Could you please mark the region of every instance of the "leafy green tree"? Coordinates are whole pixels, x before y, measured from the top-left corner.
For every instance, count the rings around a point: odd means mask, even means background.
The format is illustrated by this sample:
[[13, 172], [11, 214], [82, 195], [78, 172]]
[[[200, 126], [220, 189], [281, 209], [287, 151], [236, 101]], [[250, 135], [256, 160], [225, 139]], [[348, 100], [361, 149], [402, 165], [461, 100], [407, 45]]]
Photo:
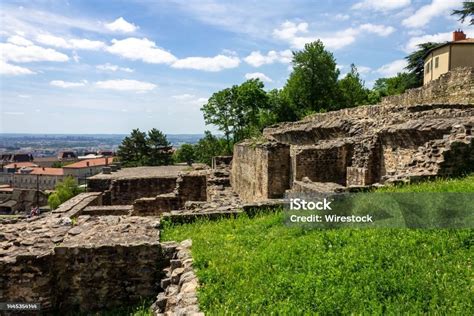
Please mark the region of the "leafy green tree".
[[336, 62], [333, 54], [325, 50], [323, 43], [319, 40], [315, 42], [305, 44], [305, 48], [301, 51], [293, 52], [293, 70], [284, 88], [284, 92], [291, 104], [289, 109], [297, 112], [293, 116], [300, 118], [311, 112], [318, 112], [327, 110], [333, 108], [336, 102], [337, 90], [338, 86], [337, 83], [339, 71], [336, 67]]
[[201, 109], [206, 124], [211, 124], [216, 126], [224, 135], [228, 151], [231, 151], [231, 138], [233, 135], [233, 130], [236, 123], [236, 115], [241, 115], [236, 112], [236, 108], [233, 103], [235, 100], [235, 88], [228, 88], [223, 90], [222, 90], [215, 93], [210, 97], [208, 101]]
[[339, 103], [338, 108], [344, 108], [353, 107], [369, 103], [368, 102], [368, 89], [364, 88], [364, 83], [359, 74], [355, 65], [353, 63], [351, 66], [351, 71], [342, 79], [338, 81], [340, 99]]
[[48, 204], [51, 209], [55, 209], [61, 204], [65, 202], [71, 198], [82, 192], [76, 181], [73, 177], [67, 177], [56, 185], [55, 190], [48, 198]]
[[417, 79], [415, 73], [398, 73], [397, 76], [389, 78], [381, 78], [376, 80], [373, 90], [379, 93], [380, 98], [381, 97], [393, 95], [397, 95], [402, 93], [406, 90], [412, 88], [416, 86]]
[[204, 163], [211, 165], [212, 157], [222, 155], [229, 155], [233, 151], [228, 149], [227, 142], [225, 139], [219, 138], [214, 135], [209, 131], [205, 131], [205, 135], [198, 142], [194, 147], [196, 161]]
[[165, 134], [155, 128], [153, 128], [148, 132], [148, 136], [146, 140], [147, 150], [148, 154], [147, 165], [155, 166], [164, 165], [168, 165], [172, 163], [172, 156], [169, 152], [171, 145], [167, 139]]
[[194, 162], [196, 158], [195, 148], [196, 147], [191, 144], [184, 144], [179, 148], [177, 149], [174, 155], [176, 163], [177, 162], [185, 162], [189, 165], [190, 165]]
[[134, 129], [129, 136], [125, 137], [118, 149], [117, 154], [123, 165], [129, 167], [150, 165], [154, 166], [159, 165], [166, 165], [172, 163], [171, 155], [172, 155], [169, 149], [170, 144], [163, 133], [156, 129], [152, 129], [148, 133], [142, 132], [138, 129]]
[[452, 14], [450, 15], [459, 15], [459, 21], [464, 22], [466, 18], [471, 18], [470, 21], [470, 25], [474, 25], [474, 2], [472, 1], [464, 1], [463, 4], [463, 8], [459, 10], [453, 10]]
[[262, 123], [262, 113], [266, 111], [269, 107], [267, 94], [264, 88], [264, 84], [258, 79], [250, 79], [235, 88], [237, 93], [235, 94], [236, 98], [234, 103], [235, 107], [236, 123], [234, 130], [234, 142], [236, 142], [260, 132], [263, 128]]
[[413, 87], [418, 87], [423, 85], [424, 69], [424, 60], [423, 58], [428, 51], [437, 46], [441, 43], [430, 42], [426, 42], [428, 43], [423, 43], [418, 45], [418, 50], [417, 50], [405, 57], [408, 63], [406, 69], [415, 76], [416, 80]]

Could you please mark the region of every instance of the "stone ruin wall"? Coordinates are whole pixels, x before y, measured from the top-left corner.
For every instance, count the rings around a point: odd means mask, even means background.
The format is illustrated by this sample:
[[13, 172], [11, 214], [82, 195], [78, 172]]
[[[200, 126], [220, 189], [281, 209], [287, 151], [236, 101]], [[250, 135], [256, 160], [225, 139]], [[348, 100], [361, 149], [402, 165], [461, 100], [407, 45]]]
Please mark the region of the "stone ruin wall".
[[127, 205], [132, 204], [137, 199], [144, 197], [149, 197], [161, 194], [172, 193], [176, 186], [177, 177], [157, 177], [153, 178], [111, 179], [88, 179], [88, 187], [91, 192], [104, 192], [104, 205]]
[[[473, 169], [472, 128], [474, 124], [474, 70], [470, 68], [460, 68], [445, 75], [440, 79], [420, 88], [408, 91], [403, 95], [386, 98], [377, 106], [364, 106], [310, 116], [298, 122], [282, 123], [265, 129], [263, 133], [266, 141], [256, 143], [245, 141], [235, 146], [232, 170], [232, 186], [244, 201], [250, 202], [283, 197], [284, 193], [280, 186], [275, 190], [274, 183], [284, 182], [288, 190], [293, 187], [294, 181], [308, 180], [317, 183], [333, 183], [345, 186], [367, 186], [376, 183], [385, 183], [408, 180], [416, 177], [451, 176]], [[289, 157], [290, 161], [289, 168], [275, 168], [280, 171], [279, 180], [269, 172], [268, 164], [271, 159], [274, 165], [285, 164]], [[291, 150], [274, 153], [271, 148], [286, 147]]]
[[407, 92], [400, 95], [390, 96], [383, 98], [382, 105], [389, 104], [405, 105], [439, 103], [437, 104], [474, 104], [474, 73], [471, 67], [461, 67], [442, 75], [438, 80], [432, 81], [428, 84], [422, 87], [408, 90]]
[[133, 208], [132, 215], [141, 216], [155, 216], [167, 211], [182, 209], [187, 201], [207, 201], [207, 176], [205, 172], [194, 172], [180, 175], [175, 182], [172, 192], [158, 195], [153, 197], [144, 197], [137, 199], [133, 202]]
[[264, 200], [270, 198], [276, 198], [280, 196], [289, 188], [290, 182], [290, 165], [289, 146], [282, 144], [272, 144], [263, 146], [255, 145], [251, 143], [241, 143], [234, 146], [234, 155], [232, 163], [232, 167], [231, 184], [233, 189], [238, 192], [242, 200]]

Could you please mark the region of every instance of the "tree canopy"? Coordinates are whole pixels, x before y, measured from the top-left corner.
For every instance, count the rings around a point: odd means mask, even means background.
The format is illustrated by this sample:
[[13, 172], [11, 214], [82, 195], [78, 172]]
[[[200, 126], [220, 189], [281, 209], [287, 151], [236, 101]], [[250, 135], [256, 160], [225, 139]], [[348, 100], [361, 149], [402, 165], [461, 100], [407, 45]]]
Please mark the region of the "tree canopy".
[[453, 10], [452, 15], [458, 15], [459, 17], [459, 21], [464, 22], [466, 18], [471, 18], [470, 21], [470, 25], [474, 25], [474, 2], [472, 1], [464, 1], [463, 4], [463, 9]]
[[133, 166], [150, 166], [167, 165], [172, 163], [170, 148], [171, 145], [164, 134], [160, 131], [154, 128], [147, 133], [142, 132], [138, 129], [134, 129], [129, 136], [125, 137], [118, 149], [117, 154], [120, 160], [124, 166], [132, 167]]

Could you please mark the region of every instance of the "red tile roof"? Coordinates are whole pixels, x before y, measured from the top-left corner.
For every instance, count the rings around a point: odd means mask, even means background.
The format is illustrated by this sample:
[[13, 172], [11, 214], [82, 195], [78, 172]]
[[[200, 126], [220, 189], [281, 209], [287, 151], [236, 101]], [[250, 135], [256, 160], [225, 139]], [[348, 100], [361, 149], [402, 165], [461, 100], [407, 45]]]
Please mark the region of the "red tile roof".
[[63, 176], [64, 174], [64, 170], [61, 168], [46, 168], [38, 167], [36, 168], [31, 168], [32, 171], [27, 173], [23, 173], [19, 172], [15, 173], [18, 175], [24, 174], [27, 175], [44, 175], [59, 176]]
[[109, 157], [107, 158], [100, 158], [88, 159], [64, 166], [63, 168], [84, 168], [91, 167], [104, 166], [112, 163], [113, 161], [113, 157]]
[[37, 167], [39, 166], [32, 162], [14, 162], [16, 163], [11, 163], [4, 166], [4, 168], [11, 169], [15, 168], [30, 167]]

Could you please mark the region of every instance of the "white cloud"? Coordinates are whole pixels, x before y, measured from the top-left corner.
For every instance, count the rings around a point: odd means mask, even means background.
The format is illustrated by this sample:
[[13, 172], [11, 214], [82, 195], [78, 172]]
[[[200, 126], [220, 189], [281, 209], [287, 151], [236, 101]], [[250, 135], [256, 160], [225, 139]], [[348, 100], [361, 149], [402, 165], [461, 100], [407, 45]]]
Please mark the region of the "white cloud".
[[130, 68], [126, 67], [122, 67], [108, 63], [104, 64], [98, 65], [95, 67], [99, 70], [104, 71], [110, 71], [114, 72], [119, 71], [130, 72], [128, 73], [134, 72], [134, 70]]
[[334, 20], [335, 19], [339, 21], [344, 21], [349, 19], [350, 17], [349, 15], [345, 14], [337, 14], [334, 16]]
[[359, 29], [363, 31], [367, 31], [367, 32], [376, 34], [384, 37], [389, 35], [395, 31], [395, 28], [394, 28], [390, 26], [379, 25], [367, 23], [360, 26]]
[[382, 66], [376, 70], [377, 72], [385, 77], [391, 77], [395, 76], [399, 73], [404, 72], [406, 72], [405, 68], [407, 65], [407, 61], [404, 59], [399, 59], [401, 60], [396, 60], [390, 63], [386, 64]]
[[161, 48], [157, 47], [155, 43], [145, 38], [140, 39], [138, 38], [128, 38], [121, 40], [112, 40], [112, 45], [107, 48], [107, 51], [111, 53], [128, 59], [135, 60], [142, 60], [143, 62], [156, 64], [163, 63], [169, 64], [176, 61], [176, 57], [167, 51]]
[[36, 41], [44, 45], [50, 46], [67, 49], [74, 49], [93, 50], [97, 50], [101, 49], [105, 47], [105, 43], [100, 41], [96, 41], [85, 39], [65, 39], [61, 37], [48, 34], [40, 34], [36, 37]]
[[71, 82], [60, 80], [52, 80], [54, 81], [50, 81], [50, 85], [53, 86], [63, 88], [68, 88], [81, 87], [86, 85], [87, 81], [75, 82]]
[[430, 42], [440, 43], [445, 42], [451, 40], [452, 36], [452, 32], [444, 32], [446, 33], [428, 34], [424, 35], [410, 38], [404, 48], [404, 51], [408, 53], [412, 52], [418, 49], [418, 45], [423, 43]]
[[33, 45], [33, 42], [30, 41], [21, 36], [17, 35], [13, 35], [7, 39], [7, 42], [15, 45], [22, 46], [29, 46]]
[[264, 74], [260, 72], [257, 72], [253, 73], [246, 73], [245, 76], [246, 79], [259, 79], [263, 82], [273, 82], [273, 80]]
[[301, 23], [297, 24], [292, 22], [287, 21], [281, 24], [280, 28], [274, 29], [273, 36], [278, 39], [288, 42], [293, 48], [302, 49], [306, 43], [312, 42], [320, 39], [327, 48], [336, 50], [342, 48], [355, 42], [357, 37], [366, 33], [373, 33], [382, 36], [387, 36], [394, 32], [395, 28], [388, 26], [366, 23], [354, 28], [350, 28], [330, 34], [320, 35], [301, 35], [308, 33], [308, 27], [307, 23]]
[[173, 68], [182, 69], [191, 69], [215, 72], [223, 70], [237, 67], [240, 63], [240, 59], [235, 56], [218, 55], [213, 57], [189, 57], [175, 61], [172, 65]]
[[423, 6], [419, 9], [412, 15], [402, 21], [403, 25], [410, 28], [416, 28], [421, 27], [426, 25], [434, 18], [440, 16], [445, 16], [450, 13], [452, 9], [458, 8], [462, 6], [463, 0], [432, 0], [431, 3]]
[[19, 98], [23, 98], [28, 99], [26, 98], [31, 98], [31, 95], [19, 94], [18, 95]]
[[244, 58], [245, 62], [255, 67], [259, 67], [266, 64], [271, 64], [275, 62], [286, 63], [290, 63], [293, 56], [291, 50], [286, 50], [278, 52], [273, 50], [264, 55], [259, 51], [253, 51], [251, 54]]
[[207, 103], [208, 102], [208, 98], [200, 97], [202, 98], [199, 98], [195, 99], [190, 102], [191, 104], [201, 106]]
[[0, 74], [5, 75], [9, 75], [13, 76], [20, 75], [27, 75], [34, 74], [36, 73], [27, 68], [14, 65], [8, 63], [2, 60], [0, 60]]
[[3, 112], [3, 114], [8, 115], [22, 115], [26, 114], [23, 112], [12, 112], [6, 111], [8, 112]]
[[388, 11], [402, 8], [407, 6], [411, 4], [411, 0], [364, 0], [357, 3], [352, 6], [352, 9], [362, 10], [371, 9], [369, 10], [382, 11]]
[[195, 98], [195, 95], [189, 94], [182, 94], [180, 95], [175, 95], [171, 97], [178, 100], [190, 100]]
[[0, 59], [5, 61], [20, 62], [30, 62], [49, 61], [64, 62], [69, 60], [68, 56], [53, 49], [48, 48], [44, 48], [36, 45], [22, 46], [17, 45], [10, 43], [0, 43]]
[[359, 73], [363, 75], [363, 74], [367, 74], [371, 72], [373, 70], [369, 67], [365, 66], [356, 66]]
[[106, 23], [105, 26], [107, 29], [115, 32], [130, 33], [135, 32], [139, 27], [132, 23], [126, 21], [123, 17], [119, 17], [114, 21], [110, 23]]
[[114, 80], [99, 81], [94, 84], [99, 88], [104, 89], [122, 91], [128, 91], [145, 92], [150, 91], [156, 88], [158, 86], [152, 83], [134, 80], [122, 79], [118, 79]]

